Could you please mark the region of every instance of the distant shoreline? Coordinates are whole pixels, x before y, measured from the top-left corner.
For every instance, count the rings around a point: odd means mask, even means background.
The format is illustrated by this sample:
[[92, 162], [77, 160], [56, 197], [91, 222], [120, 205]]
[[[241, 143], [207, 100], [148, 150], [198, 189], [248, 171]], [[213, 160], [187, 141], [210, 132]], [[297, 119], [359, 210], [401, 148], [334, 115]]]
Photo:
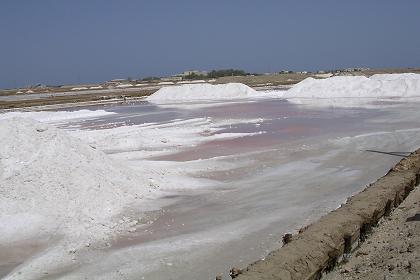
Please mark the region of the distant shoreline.
[[[162, 87], [172, 85], [178, 85], [176, 83], [152, 82], [154, 83], [130, 84], [125, 84], [107, 87], [102, 84], [85, 86], [81, 85], [58, 87], [47, 87], [31, 89], [24, 91], [18, 89], [0, 90], [0, 110], [15, 109], [35, 109], [40, 106], [55, 106], [60, 107], [64, 106], [68, 107], [93, 104], [100, 104], [116, 102], [120, 102], [127, 99], [132, 100], [137, 100], [152, 94]], [[287, 73], [283, 74], [276, 74], [252, 76], [234, 76], [222, 77], [210, 82], [215, 84], [236, 83], [243, 83], [257, 90], [286, 89], [303, 80], [309, 77], [320, 78], [326, 78], [328, 73], [321, 74], [317, 73]], [[370, 76], [375, 74], [404, 73], [420, 73], [420, 68], [407, 68], [403, 69], [373, 69], [361, 71], [339, 73], [340, 75], [351, 76]], [[200, 81], [184, 81], [183, 84], [188, 83], [196, 83]]]

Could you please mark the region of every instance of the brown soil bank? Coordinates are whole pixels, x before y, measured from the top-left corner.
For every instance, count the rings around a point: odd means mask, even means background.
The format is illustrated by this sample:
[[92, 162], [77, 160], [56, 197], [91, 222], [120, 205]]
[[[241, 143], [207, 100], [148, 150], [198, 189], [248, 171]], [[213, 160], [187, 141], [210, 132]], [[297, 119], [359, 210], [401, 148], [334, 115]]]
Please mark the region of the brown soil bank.
[[44, 98], [28, 100], [6, 101], [0, 101], [0, 109], [12, 109], [17, 108], [38, 106], [53, 105], [72, 103], [75, 104], [80, 102], [101, 101], [112, 99], [116, 98], [122, 100], [125, 98], [131, 98], [144, 97], [154, 93], [155, 90], [140, 90], [137, 92], [132, 92], [126, 93], [122, 92], [105, 94], [97, 94], [97, 93], [77, 95], [61, 96], [56, 96], [52, 95]]
[[348, 260], [348, 262], [338, 267], [332, 272], [326, 275], [325, 280], [342, 280], [365, 279], [381, 280], [388, 279], [409, 279], [416, 280], [420, 279], [420, 188], [417, 187], [397, 209], [388, 217], [381, 221], [380, 225], [374, 229], [372, 234], [367, 241], [362, 244], [352, 255]]
[[[390, 279], [388, 274], [383, 273], [404, 268], [408, 276], [393, 279], [420, 279], [418, 270], [419, 260], [418, 243], [410, 242], [414, 235], [419, 235], [418, 224], [419, 212], [413, 214], [413, 210], [404, 214], [392, 210], [402, 202], [420, 181], [420, 149], [402, 160], [383, 177], [378, 180], [363, 191], [351, 198], [341, 207], [325, 216], [313, 224], [303, 229], [286, 244], [281, 248], [269, 254], [265, 259], [250, 265], [240, 274], [233, 277], [240, 280], [251, 279], [288, 279], [292, 280], [303, 279], [311, 280], [320, 278], [325, 275], [331, 279], [344, 278], [354, 276], [354, 279]], [[403, 263], [374, 260], [362, 262], [365, 267], [365, 275], [361, 274], [360, 263], [353, 259], [358, 255], [381, 257], [381, 251], [392, 250], [410, 252], [414, 254], [411, 260], [405, 259]], [[398, 237], [394, 244], [388, 244], [387, 240], [379, 238], [381, 245], [374, 245], [371, 240], [364, 242], [362, 246], [373, 245], [362, 251], [363, 247], [357, 252], [353, 252], [366, 237], [375, 230], [381, 236], [380, 228], [374, 229], [383, 216], [387, 217], [381, 226], [389, 222], [388, 230], [398, 231], [398, 235], [389, 233], [388, 240]], [[349, 263], [345, 265], [346, 268], [327, 274], [325, 273], [332, 271], [337, 264], [349, 259]], [[409, 203], [417, 198], [417, 211], [419, 207], [419, 190], [415, 191], [405, 203]], [[399, 229], [409, 222], [413, 222], [403, 231]], [[400, 225], [401, 221], [395, 214], [407, 219]], [[375, 266], [377, 271], [381, 270], [382, 274], [374, 274]], [[367, 274], [367, 266], [373, 273]], [[395, 224], [390, 222], [389, 219], [395, 219]], [[397, 240], [407, 239], [400, 244]], [[371, 238], [377, 238], [374, 234]], [[415, 236], [418, 242], [419, 237]]]

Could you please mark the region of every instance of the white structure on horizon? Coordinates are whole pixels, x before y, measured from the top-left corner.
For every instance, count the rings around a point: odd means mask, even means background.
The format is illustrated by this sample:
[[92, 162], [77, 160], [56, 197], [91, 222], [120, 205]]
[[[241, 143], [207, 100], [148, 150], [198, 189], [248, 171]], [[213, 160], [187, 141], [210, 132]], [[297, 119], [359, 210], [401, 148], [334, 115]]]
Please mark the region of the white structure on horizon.
[[185, 71], [182, 73], [178, 75], [183, 77], [192, 75], [207, 76], [208, 74], [208, 72], [207, 71], [191, 70], [187, 70], [189, 71]]

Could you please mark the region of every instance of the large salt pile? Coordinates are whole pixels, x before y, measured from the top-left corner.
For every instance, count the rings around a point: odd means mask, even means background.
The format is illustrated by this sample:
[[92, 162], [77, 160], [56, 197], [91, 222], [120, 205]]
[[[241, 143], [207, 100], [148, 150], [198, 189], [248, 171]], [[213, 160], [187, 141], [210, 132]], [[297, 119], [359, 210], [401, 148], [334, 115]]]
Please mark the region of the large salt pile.
[[259, 94], [253, 89], [241, 83], [233, 83], [213, 85], [205, 83], [207, 84], [189, 84], [167, 87], [162, 88], [147, 98], [147, 100], [158, 103], [163, 102], [180, 102], [200, 100], [217, 100], [240, 99], [259, 96]]
[[294, 86], [293, 88], [284, 93], [283, 97], [294, 103], [315, 103], [333, 105], [341, 105], [370, 102], [373, 101], [403, 99], [420, 97], [420, 74], [380, 74], [374, 75], [369, 78], [362, 76], [338, 76], [325, 79], [320, 79], [308, 78]]
[[103, 153], [58, 129], [29, 119], [14, 118], [0, 121], [0, 243], [4, 244], [53, 235], [63, 236], [68, 243], [92, 243], [105, 240], [115, 232], [128, 230], [136, 225], [140, 212], [132, 216], [122, 213], [127, 207], [134, 206], [141, 211], [145, 195], [149, 193], [146, 175], [137, 174], [107, 156]]

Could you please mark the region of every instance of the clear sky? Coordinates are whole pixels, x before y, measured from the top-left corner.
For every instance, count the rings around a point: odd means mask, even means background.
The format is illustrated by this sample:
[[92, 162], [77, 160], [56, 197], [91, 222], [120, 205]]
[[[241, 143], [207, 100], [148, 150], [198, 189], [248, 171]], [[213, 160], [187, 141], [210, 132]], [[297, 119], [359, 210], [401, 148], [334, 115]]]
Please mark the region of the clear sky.
[[263, 0], [259, 1], [223, 0], [166, 0], [135, 1], [81, 0], [0, 0], [0, 88], [16, 87], [39, 83], [54, 84], [97, 82], [118, 78], [170, 75], [188, 69], [207, 70], [225, 68], [238, 68], [251, 72], [272, 72], [284, 69], [297, 70], [311, 70], [350, 67], [420, 67], [420, 1], [370, 0], [339, 1], [335, 0], [294, 0], [287, 1]]

